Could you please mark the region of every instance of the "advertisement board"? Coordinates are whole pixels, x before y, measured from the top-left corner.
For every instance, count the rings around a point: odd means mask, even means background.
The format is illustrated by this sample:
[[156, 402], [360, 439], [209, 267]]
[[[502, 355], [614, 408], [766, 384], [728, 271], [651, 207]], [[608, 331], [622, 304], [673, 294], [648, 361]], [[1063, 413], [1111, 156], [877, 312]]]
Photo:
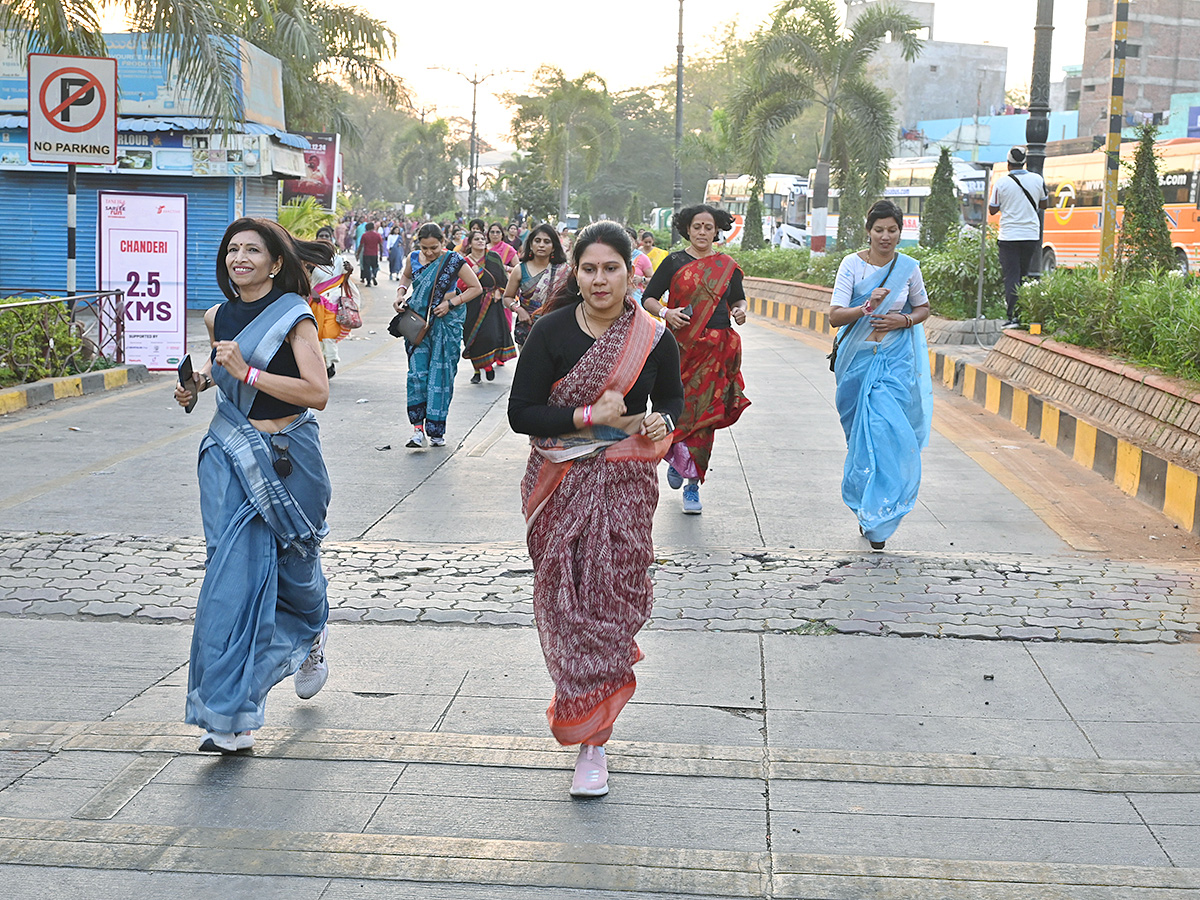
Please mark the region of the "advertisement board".
[[144, 364], [151, 370], [174, 370], [186, 352], [186, 195], [112, 192], [100, 191], [99, 196], [99, 225], [97, 233], [98, 282], [101, 290], [123, 290], [125, 294], [125, 356], [127, 362]]
[[305, 169], [301, 178], [283, 180], [282, 203], [287, 204], [311, 196], [315, 198], [322, 209], [331, 213], [336, 211], [336, 192], [339, 173], [340, 136], [335, 134], [313, 134], [300, 132], [310, 143], [310, 149], [303, 151]]

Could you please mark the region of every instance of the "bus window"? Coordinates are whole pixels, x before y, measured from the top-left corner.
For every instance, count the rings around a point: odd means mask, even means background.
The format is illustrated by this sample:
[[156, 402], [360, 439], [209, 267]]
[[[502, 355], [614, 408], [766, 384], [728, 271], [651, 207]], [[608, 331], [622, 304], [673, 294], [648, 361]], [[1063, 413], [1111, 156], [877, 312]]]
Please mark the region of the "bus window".
[[911, 183], [913, 187], [920, 186], [927, 187], [931, 185], [933, 169], [914, 169], [912, 173], [912, 179]]
[[888, 185], [892, 187], [906, 187], [911, 184], [912, 169], [899, 169], [892, 172], [889, 177]]
[[1174, 169], [1160, 174], [1164, 203], [1173, 204], [1188, 203], [1191, 195], [1191, 187], [1192, 173], [1181, 169]]

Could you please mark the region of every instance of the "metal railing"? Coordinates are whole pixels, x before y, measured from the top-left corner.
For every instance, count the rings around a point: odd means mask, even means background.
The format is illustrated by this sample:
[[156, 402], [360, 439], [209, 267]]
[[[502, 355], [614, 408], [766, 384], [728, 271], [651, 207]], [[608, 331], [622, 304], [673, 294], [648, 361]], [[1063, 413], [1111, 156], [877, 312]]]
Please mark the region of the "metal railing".
[[65, 297], [63, 293], [36, 288], [13, 288], [0, 286], [0, 367], [9, 369], [19, 381], [24, 382], [40, 378], [82, 373], [125, 362], [125, 304], [123, 291], [102, 291]]

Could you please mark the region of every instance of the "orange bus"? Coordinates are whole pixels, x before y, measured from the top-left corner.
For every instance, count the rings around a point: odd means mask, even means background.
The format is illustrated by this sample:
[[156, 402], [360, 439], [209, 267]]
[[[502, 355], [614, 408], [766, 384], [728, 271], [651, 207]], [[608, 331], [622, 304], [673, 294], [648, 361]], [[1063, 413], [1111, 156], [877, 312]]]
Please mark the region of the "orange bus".
[[[1097, 265], [1099, 261], [1105, 152], [1099, 150], [1092, 153], [1045, 158], [1043, 173], [1050, 199], [1044, 220], [1042, 271], [1047, 272], [1058, 266]], [[1165, 211], [1179, 268], [1185, 272], [1196, 272], [1200, 266], [1200, 216], [1198, 188], [1200, 181], [1200, 138], [1178, 138], [1156, 143]], [[1130, 171], [1123, 164], [1120, 172], [1117, 217], [1119, 227], [1123, 214], [1122, 200]], [[1132, 162], [1137, 142], [1126, 142], [1121, 145], [1121, 162]], [[997, 163], [993, 179], [1003, 177], [1008, 169], [1004, 163]], [[999, 216], [988, 219], [993, 226], [998, 224]]]

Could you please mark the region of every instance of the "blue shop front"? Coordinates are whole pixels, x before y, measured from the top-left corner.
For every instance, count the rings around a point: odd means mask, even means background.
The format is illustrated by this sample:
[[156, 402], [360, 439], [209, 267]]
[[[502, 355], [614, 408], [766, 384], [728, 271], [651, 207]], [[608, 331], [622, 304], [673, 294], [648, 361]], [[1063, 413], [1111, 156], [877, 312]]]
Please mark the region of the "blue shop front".
[[[219, 241], [230, 221], [244, 214], [277, 219], [279, 180], [304, 176], [307, 139], [285, 131], [280, 62], [245, 41], [228, 42], [227, 49], [241, 58], [241, 92], [246, 121], [231, 134], [214, 134], [197, 100], [178, 85], [173, 72], [145, 51], [131, 35], [105, 35], [110, 55], [118, 60], [119, 109], [116, 165], [78, 167], [77, 248], [78, 290], [97, 290], [97, 254], [98, 198], [100, 191], [187, 195], [187, 307], [203, 309], [223, 300], [214, 278]], [[21, 71], [19, 76], [0, 76], [0, 286], [66, 290], [67, 167], [28, 162], [27, 84], [23, 60], [0, 48], [0, 73]]]

